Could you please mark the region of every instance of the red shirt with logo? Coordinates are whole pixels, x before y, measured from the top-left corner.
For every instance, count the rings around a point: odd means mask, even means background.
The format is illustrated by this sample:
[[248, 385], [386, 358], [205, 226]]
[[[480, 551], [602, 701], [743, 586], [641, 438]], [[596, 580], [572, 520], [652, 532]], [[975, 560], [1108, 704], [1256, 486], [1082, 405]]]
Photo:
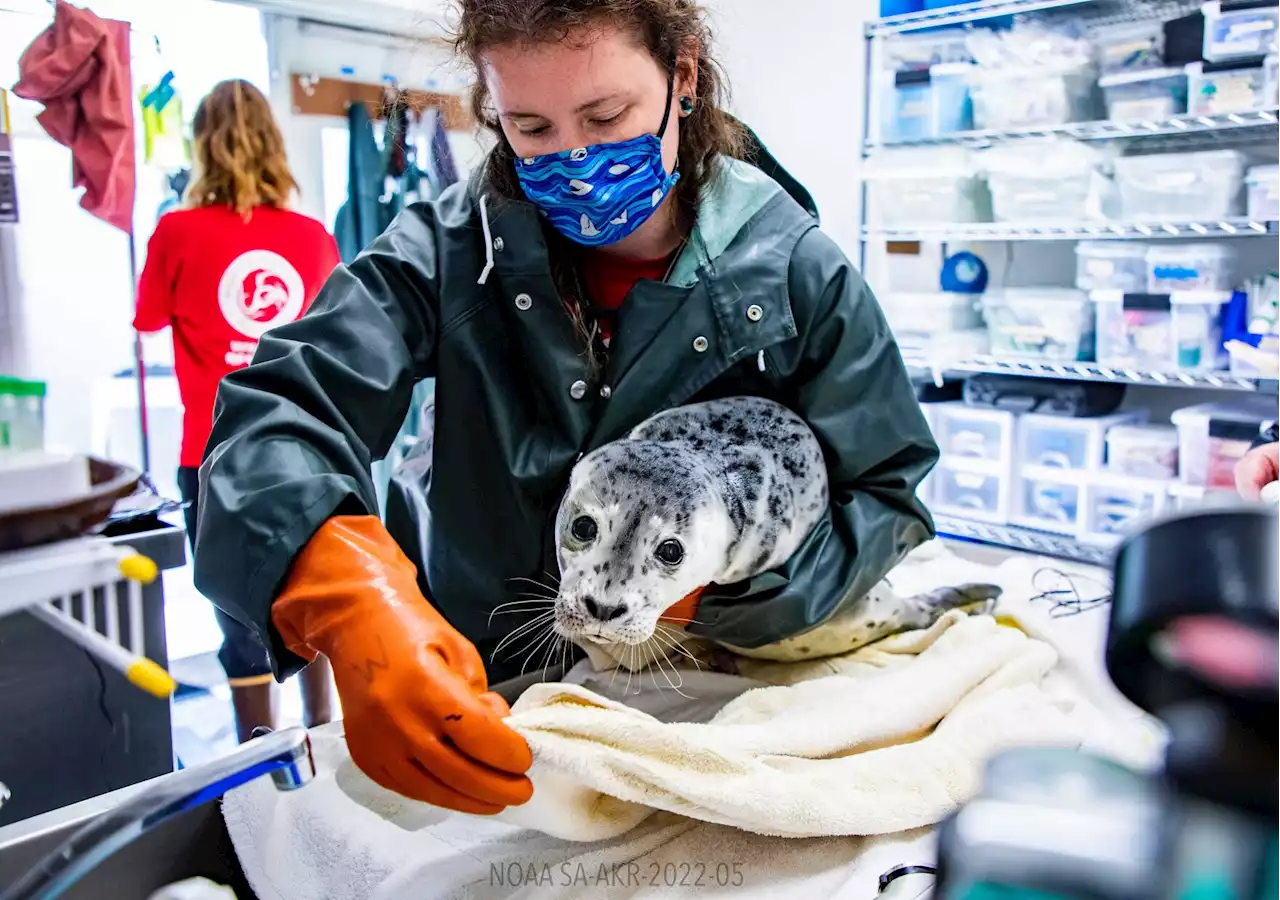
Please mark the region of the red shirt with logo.
[[230, 207], [214, 206], [169, 212], [161, 217], [149, 242], [146, 263], [140, 279], [134, 328], [149, 333], [172, 325], [176, 376], [185, 411], [180, 466], [199, 467], [210, 432], [217, 387], [223, 376], [251, 362], [259, 338], [270, 329], [302, 316], [340, 259], [335, 240], [318, 221], [294, 212], [266, 206], [256, 207], [247, 222]]

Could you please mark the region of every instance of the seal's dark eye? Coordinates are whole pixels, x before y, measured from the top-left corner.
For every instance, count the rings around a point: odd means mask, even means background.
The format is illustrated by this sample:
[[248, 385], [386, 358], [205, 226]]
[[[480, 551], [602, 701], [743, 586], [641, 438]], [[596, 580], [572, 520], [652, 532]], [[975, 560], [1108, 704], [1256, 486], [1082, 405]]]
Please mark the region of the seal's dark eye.
[[654, 554], [658, 560], [667, 565], [672, 566], [677, 566], [683, 561], [684, 555], [684, 549], [682, 545], [678, 540], [672, 539], [668, 539], [659, 544]]
[[574, 539], [582, 543], [588, 543], [595, 539], [598, 531], [596, 522], [588, 516], [580, 516], [571, 523], [571, 533]]

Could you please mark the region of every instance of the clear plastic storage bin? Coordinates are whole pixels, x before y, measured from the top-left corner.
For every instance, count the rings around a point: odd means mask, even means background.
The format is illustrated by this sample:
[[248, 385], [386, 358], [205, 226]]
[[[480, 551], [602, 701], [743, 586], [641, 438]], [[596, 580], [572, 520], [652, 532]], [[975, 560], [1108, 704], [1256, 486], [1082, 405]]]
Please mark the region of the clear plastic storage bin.
[[1275, 52], [1277, 48], [1277, 28], [1280, 24], [1280, 10], [1274, 5], [1259, 6], [1224, 10], [1221, 3], [1215, 0], [1202, 5], [1204, 24], [1203, 55], [1206, 60], [1219, 60], [1262, 55]]
[[1166, 119], [1187, 112], [1188, 78], [1185, 68], [1163, 68], [1119, 73], [1105, 76], [1098, 81], [1103, 92], [1109, 119], [1115, 121], [1149, 121]]
[[1083, 492], [1082, 474], [1057, 469], [1025, 466], [1021, 470], [1015, 490], [1014, 522], [1037, 530], [1068, 534], [1076, 534], [1082, 530]]
[[1092, 360], [1094, 351], [1094, 314], [1088, 295], [1081, 291], [1065, 288], [1013, 288], [986, 292], [983, 303], [993, 355], [1004, 357], [1026, 357], [1070, 362]]
[[983, 326], [980, 305], [981, 295], [946, 292], [916, 293], [889, 293], [880, 298], [882, 307], [888, 322], [895, 335], [912, 333], [933, 335], [979, 329]]
[[973, 128], [973, 120], [967, 73], [973, 66], [962, 63], [948, 63], [931, 66], [927, 69], [894, 73], [885, 93], [881, 137], [885, 142], [918, 140], [936, 138]]
[[1008, 411], [971, 408], [960, 402], [933, 404], [932, 411], [934, 425], [933, 432], [942, 456], [952, 459], [971, 459], [1003, 464], [1011, 461], [1015, 423], [1014, 414]]
[[933, 508], [935, 512], [972, 520], [999, 524], [1008, 523], [1011, 501], [1010, 483], [1007, 472], [996, 465], [973, 462], [958, 462], [942, 459], [934, 470]]
[[1248, 193], [1247, 202], [1247, 214], [1253, 221], [1273, 221], [1280, 220], [1280, 165], [1255, 166], [1249, 170], [1246, 179]]
[[1194, 243], [1190, 244], [1152, 244], [1147, 251], [1147, 290], [1157, 293], [1180, 291], [1229, 291], [1232, 287], [1236, 253], [1233, 247], [1220, 243]]
[[1076, 245], [1077, 263], [1076, 286], [1085, 291], [1110, 290], [1137, 292], [1145, 290], [1147, 286], [1146, 244], [1126, 241], [1081, 241]]
[[1259, 397], [1247, 402], [1243, 399], [1236, 404], [1202, 404], [1174, 411], [1171, 418], [1179, 433], [1179, 479], [1187, 484], [1212, 488], [1234, 488], [1234, 467], [1250, 448], [1252, 442], [1259, 434], [1264, 423], [1277, 419], [1276, 399]]
[[1106, 434], [1107, 453], [1106, 460], [1106, 469], [1117, 474], [1143, 478], [1168, 480], [1177, 477], [1179, 441], [1177, 429], [1171, 426], [1149, 425], [1123, 425], [1110, 428]]
[[1139, 221], [1212, 220], [1236, 216], [1242, 212], [1241, 193], [1244, 170], [1244, 156], [1236, 150], [1216, 150], [1199, 152], [1118, 157], [1114, 163], [1124, 218]]
[[1085, 486], [1085, 508], [1082, 539], [1093, 543], [1115, 543], [1137, 530], [1163, 512], [1169, 501], [1170, 481], [1143, 479], [1098, 473], [1093, 473]]
[[1164, 37], [1163, 23], [1157, 18], [1143, 21], [1119, 23], [1097, 29], [1094, 38], [1099, 65], [1104, 75], [1163, 67]]
[[1105, 152], [1077, 141], [1061, 140], [1052, 142], [992, 147], [977, 154], [977, 163], [985, 174], [991, 194], [993, 218], [997, 221], [1031, 222], [1075, 220], [1106, 217], [1112, 213], [1111, 184], [1100, 172], [1109, 159]]
[[1123, 294], [1119, 292], [1095, 292], [1093, 296], [1097, 311], [1097, 361], [1104, 365], [1148, 371], [1207, 370], [1218, 368], [1220, 360], [1222, 307], [1231, 297], [1230, 293], [1188, 292], [1177, 294]]
[[1219, 115], [1249, 111], [1275, 104], [1274, 91], [1268, 89], [1267, 65], [1259, 66], [1255, 62], [1247, 61], [1243, 63], [1210, 64], [1192, 63], [1187, 65], [1188, 85], [1188, 111], [1195, 115]]
[[1175, 511], [1190, 511], [1207, 509], [1240, 507], [1241, 499], [1235, 488], [1209, 488], [1176, 482], [1169, 487], [1169, 501]]
[[878, 154], [865, 161], [863, 172], [867, 187], [872, 219], [887, 225], [913, 225], [982, 222], [991, 220], [989, 195], [969, 151], [963, 148], [927, 148], [905, 148]]
[[1012, 67], [975, 68], [969, 76], [975, 128], [998, 130], [1063, 124], [1095, 118], [1094, 90], [1096, 70], [1086, 67], [1065, 70], [1050, 68]]
[[1138, 423], [1144, 420], [1144, 413], [1132, 412], [1105, 416], [1072, 418], [1037, 414], [1024, 414], [1018, 420], [1018, 465], [1076, 470], [1089, 470], [1101, 467], [1105, 458], [1106, 432], [1113, 427]]

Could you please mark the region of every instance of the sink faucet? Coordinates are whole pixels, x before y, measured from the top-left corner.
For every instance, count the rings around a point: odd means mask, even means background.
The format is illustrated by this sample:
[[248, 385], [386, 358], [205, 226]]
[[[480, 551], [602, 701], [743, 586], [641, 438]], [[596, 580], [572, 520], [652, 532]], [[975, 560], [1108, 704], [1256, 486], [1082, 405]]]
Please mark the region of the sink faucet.
[[88, 823], [8, 888], [0, 890], [0, 900], [53, 900], [109, 856], [159, 824], [268, 773], [278, 791], [301, 788], [316, 776], [307, 730], [294, 727], [252, 739], [224, 758], [158, 778], [153, 787]]

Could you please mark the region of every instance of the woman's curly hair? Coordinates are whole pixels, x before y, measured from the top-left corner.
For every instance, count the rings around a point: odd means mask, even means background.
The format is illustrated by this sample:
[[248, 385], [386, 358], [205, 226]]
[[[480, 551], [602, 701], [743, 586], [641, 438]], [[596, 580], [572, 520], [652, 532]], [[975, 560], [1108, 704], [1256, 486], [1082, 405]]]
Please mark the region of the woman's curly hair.
[[186, 203], [192, 207], [227, 206], [247, 219], [255, 206], [266, 205], [281, 208], [287, 206], [290, 195], [299, 188], [288, 166], [283, 139], [267, 100], [257, 88], [244, 80], [227, 80], [218, 84], [200, 103], [193, 120], [194, 155], [193, 180], [186, 193]]
[[[486, 184], [508, 198], [520, 198], [521, 192], [515, 170], [515, 154], [504, 134], [483, 77], [483, 55], [489, 48], [513, 42], [547, 43], [561, 41], [577, 30], [607, 24], [633, 35], [671, 77], [675, 77], [681, 51], [696, 52], [696, 86], [692, 113], [679, 119], [678, 169], [681, 175], [675, 189], [676, 217], [683, 229], [691, 228], [704, 187], [717, 175], [722, 158], [741, 157], [748, 143], [745, 128], [725, 111], [728, 104], [728, 83], [711, 53], [712, 38], [703, 9], [695, 0], [456, 0], [457, 15], [451, 41], [455, 53], [469, 60], [477, 73], [470, 97], [472, 114], [497, 140], [485, 161]], [[552, 272], [594, 369], [600, 363], [593, 340], [594, 330], [587, 317], [573, 271], [578, 250], [556, 234], [550, 234]]]

